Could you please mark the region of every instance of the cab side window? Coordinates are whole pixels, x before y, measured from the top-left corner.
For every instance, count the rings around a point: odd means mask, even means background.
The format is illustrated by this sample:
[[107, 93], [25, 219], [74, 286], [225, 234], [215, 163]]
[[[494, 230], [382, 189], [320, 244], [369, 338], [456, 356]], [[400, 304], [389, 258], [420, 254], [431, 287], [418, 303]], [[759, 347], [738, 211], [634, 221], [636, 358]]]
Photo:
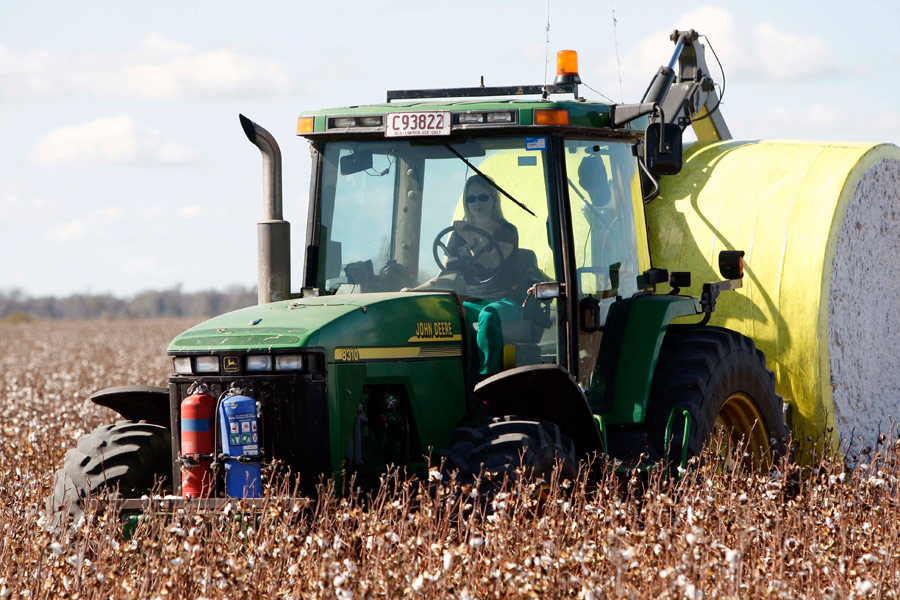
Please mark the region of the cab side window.
[[[610, 306], [617, 297], [629, 297], [638, 291], [637, 282], [639, 267], [632, 193], [636, 164], [627, 144], [577, 140], [568, 140], [565, 145], [565, 156], [579, 301], [592, 296], [599, 304], [599, 326], [604, 323]], [[596, 361], [601, 334], [584, 332], [579, 329], [579, 380], [588, 378]]]

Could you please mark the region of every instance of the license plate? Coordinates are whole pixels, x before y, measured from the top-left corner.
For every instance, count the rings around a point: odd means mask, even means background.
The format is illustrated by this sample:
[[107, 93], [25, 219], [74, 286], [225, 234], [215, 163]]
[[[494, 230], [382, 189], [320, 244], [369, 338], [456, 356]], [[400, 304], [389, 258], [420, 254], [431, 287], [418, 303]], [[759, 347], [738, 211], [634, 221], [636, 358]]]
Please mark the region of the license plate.
[[450, 134], [451, 112], [429, 111], [427, 112], [413, 112], [391, 113], [386, 115], [385, 137], [424, 136], [441, 136]]

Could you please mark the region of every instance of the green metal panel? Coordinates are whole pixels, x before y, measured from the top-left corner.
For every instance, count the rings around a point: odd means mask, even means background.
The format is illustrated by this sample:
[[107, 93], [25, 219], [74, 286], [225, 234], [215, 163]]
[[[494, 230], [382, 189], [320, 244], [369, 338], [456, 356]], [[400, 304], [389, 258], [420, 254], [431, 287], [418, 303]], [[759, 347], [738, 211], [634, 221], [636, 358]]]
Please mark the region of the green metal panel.
[[353, 432], [353, 425], [363, 386], [382, 385], [399, 386], [405, 388], [411, 411], [411, 417], [424, 453], [449, 446], [452, 431], [467, 412], [462, 360], [436, 360], [415, 362], [372, 362], [360, 364], [339, 365], [332, 370], [337, 374], [335, 380], [337, 387], [332, 395], [339, 411], [331, 432], [332, 439], [338, 442], [332, 445], [332, 461], [333, 471], [339, 469]]
[[[477, 130], [490, 129], [496, 131], [517, 126], [534, 126], [534, 109], [565, 109], [569, 111], [571, 127], [610, 128], [609, 104], [594, 102], [531, 100], [479, 100], [424, 102], [400, 102], [335, 108], [302, 112], [300, 117], [315, 117], [313, 134], [326, 133], [326, 122], [328, 117], [348, 116], [381, 115], [398, 112], [423, 111], [445, 111], [456, 112], [517, 110], [518, 114], [518, 124], [497, 124], [493, 126], [480, 125], [475, 129], [465, 130], [472, 135], [477, 135]], [[647, 118], [641, 118], [627, 125], [623, 130], [628, 131], [641, 131], [646, 128]], [[342, 135], [360, 135], [353, 131], [342, 130], [336, 133]], [[555, 126], [548, 126], [547, 130], [559, 128]]]
[[[310, 347], [324, 349], [328, 366], [328, 403], [332, 469], [337, 471], [343, 461], [364, 386], [381, 384], [404, 387], [423, 449], [447, 447], [453, 427], [466, 413], [462, 323], [456, 298], [448, 293], [402, 293], [397, 292], [309, 298], [249, 307], [211, 319], [179, 335], [170, 345], [169, 352], [197, 352], [238, 351]], [[259, 319], [258, 325], [249, 325]]]
[[336, 367], [329, 365], [328, 374], [328, 391], [329, 433], [332, 471], [340, 470], [352, 432], [354, 421], [366, 379], [366, 364], [347, 364]]
[[168, 348], [168, 352], [247, 350], [296, 348], [309, 346], [309, 337], [327, 323], [361, 307], [346, 300], [330, 297], [326, 299], [310, 299], [287, 301], [252, 306], [215, 317], [195, 326], [176, 337]]
[[534, 125], [533, 114], [533, 109], [519, 109], [519, 115], [518, 119], [520, 125], [527, 126]]
[[605, 420], [610, 425], [639, 424], [644, 421], [648, 397], [662, 341], [669, 323], [675, 318], [699, 314], [700, 308], [698, 299], [679, 296], [657, 295], [649, 295], [632, 298], [624, 325], [624, 333], [618, 357], [618, 364], [611, 393], [611, 409]]
[[347, 296], [356, 299], [379, 297], [379, 299], [322, 326], [311, 340], [311, 345], [325, 348], [329, 366], [330, 408], [333, 469], [338, 469], [345, 455], [363, 388], [367, 385], [398, 385], [406, 388], [414, 423], [424, 450], [447, 446], [454, 425], [465, 415], [466, 405], [461, 320], [455, 299], [449, 294], [411, 294], [393, 293]]
[[416, 294], [396, 292], [331, 296], [300, 299], [253, 306], [228, 313], [203, 322], [176, 337], [167, 349], [170, 353], [187, 351], [204, 352], [281, 349], [307, 347], [325, 347], [330, 361], [334, 356], [333, 350], [345, 342], [353, 347], [372, 346], [430, 346], [436, 343], [456, 343], [446, 335], [447, 324], [440, 326], [437, 337], [429, 341], [416, 340], [416, 333], [420, 323], [448, 323], [453, 336], [458, 336], [461, 332], [456, 301], [450, 294]]

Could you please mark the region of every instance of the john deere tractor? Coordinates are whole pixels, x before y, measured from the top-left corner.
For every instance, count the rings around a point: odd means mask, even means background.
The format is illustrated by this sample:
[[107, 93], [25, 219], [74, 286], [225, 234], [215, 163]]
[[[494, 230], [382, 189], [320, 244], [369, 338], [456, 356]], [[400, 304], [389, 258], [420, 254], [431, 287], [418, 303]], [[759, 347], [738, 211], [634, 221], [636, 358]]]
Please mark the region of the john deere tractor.
[[[632, 464], [662, 463], [684, 465], [717, 430], [736, 445], [744, 441], [755, 464], [771, 460], [786, 432], [782, 404], [764, 357], [746, 336], [706, 324], [720, 292], [741, 286], [742, 252], [735, 250], [719, 256], [723, 280], [707, 282], [700, 298], [679, 294], [691, 275], [652, 267], [644, 207], [658, 189], [658, 178], [679, 172], [682, 130], [690, 123], [701, 139], [728, 136], [695, 32], [676, 32], [673, 63], [660, 69], [641, 104], [619, 105], [587, 101], [578, 96], [577, 57], [571, 52], [561, 52], [554, 85], [389, 91], [386, 103], [301, 113], [296, 131], [309, 143], [313, 164], [301, 290], [291, 289], [289, 224], [282, 217], [280, 150], [271, 134], [241, 115], [242, 128], [264, 157], [265, 218], [259, 223], [259, 304], [207, 320], [171, 341], [172, 373], [167, 387], [123, 386], [96, 392], [91, 400], [117, 412], [125, 419], [82, 437], [57, 474], [48, 508], [53, 515], [79, 514], [87, 498], [116, 487], [124, 498], [137, 498], [161, 482], [172, 501], [260, 496], [270, 463], [290, 472], [302, 490], [311, 491], [319, 479], [350, 470], [363, 482], [391, 465], [417, 472], [439, 463], [468, 477], [483, 469], [506, 471], [523, 463], [542, 476], [559, 460], [565, 473], [573, 473], [578, 460], [599, 452]], [[465, 204], [496, 203], [497, 229], [476, 227]], [[464, 193], [473, 176], [483, 185], [481, 194]]]

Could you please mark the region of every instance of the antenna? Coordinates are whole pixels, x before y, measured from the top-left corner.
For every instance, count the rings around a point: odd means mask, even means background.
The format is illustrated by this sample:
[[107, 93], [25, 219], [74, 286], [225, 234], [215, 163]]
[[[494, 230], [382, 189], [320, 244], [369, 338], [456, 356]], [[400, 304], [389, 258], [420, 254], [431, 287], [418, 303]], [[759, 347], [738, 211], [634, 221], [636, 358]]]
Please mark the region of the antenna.
[[547, 0], [547, 15], [546, 34], [545, 57], [545, 64], [544, 85], [546, 88], [547, 82], [548, 69], [549, 61], [550, 32], [550, 0]]
[[[621, 63], [619, 55], [619, 46], [617, 38], [617, 20], [615, 15], [614, 0], [610, 0], [612, 20], [614, 35], [614, 41], [616, 54], [618, 75], [620, 91], [620, 102], [624, 103], [624, 97], [621, 72]], [[549, 21], [548, 23], [548, 29], [549, 27]]]

